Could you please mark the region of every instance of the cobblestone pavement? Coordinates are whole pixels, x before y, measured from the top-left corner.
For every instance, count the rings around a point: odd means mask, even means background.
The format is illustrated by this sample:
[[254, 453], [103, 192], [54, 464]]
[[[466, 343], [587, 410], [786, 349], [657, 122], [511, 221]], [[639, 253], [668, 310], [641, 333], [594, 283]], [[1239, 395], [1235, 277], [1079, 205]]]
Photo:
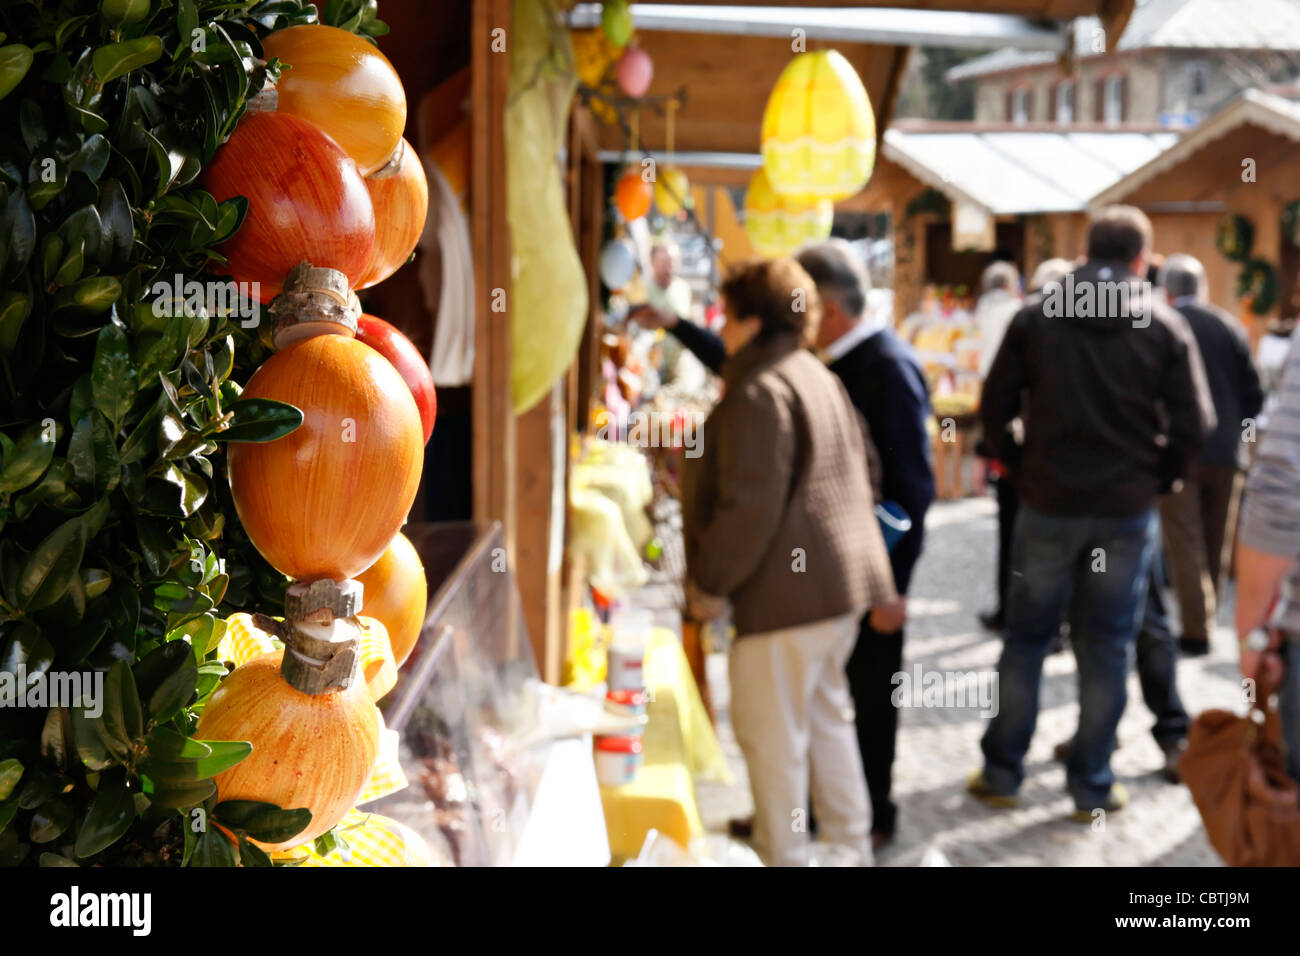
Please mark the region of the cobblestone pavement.
[[[1071, 821], [1072, 802], [1065, 791], [1065, 769], [1051, 759], [1052, 746], [1072, 736], [1077, 720], [1076, 667], [1069, 651], [1047, 658], [1040, 715], [1028, 760], [1019, 809], [992, 811], [965, 793], [965, 779], [980, 763], [979, 739], [986, 723], [977, 709], [907, 707], [902, 714], [895, 773], [895, 800], [900, 808], [898, 839], [878, 855], [877, 864], [910, 866], [936, 860], [932, 848], [954, 865], [1220, 865], [1207, 841], [1197, 811], [1185, 787], [1167, 784], [1159, 774], [1162, 757], [1149, 732], [1153, 719], [1143, 704], [1136, 674], [1132, 674], [1113, 767], [1131, 794], [1130, 806], [1092, 825]], [[905, 667], [962, 672], [995, 668], [1001, 643], [980, 627], [975, 613], [992, 605], [997, 512], [991, 499], [939, 503], [929, 512], [926, 549], [912, 581]], [[1224, 599], [1210, 657], [1179, 661], [1179, 690], [1191, 715], [1211, 707], [1233, 708], [1239, 694], [1229, 592]], [[719, 733], [737, 781], [734, 787], [700, 784], [699, 799], [705, 827], [714, 832], [725, 832], [727, 818], [749, 813], [751, 805], [744, 765], [727, 719], [726, 657], [714, 653], [709, 660], [709, 679], [719, 717]]]

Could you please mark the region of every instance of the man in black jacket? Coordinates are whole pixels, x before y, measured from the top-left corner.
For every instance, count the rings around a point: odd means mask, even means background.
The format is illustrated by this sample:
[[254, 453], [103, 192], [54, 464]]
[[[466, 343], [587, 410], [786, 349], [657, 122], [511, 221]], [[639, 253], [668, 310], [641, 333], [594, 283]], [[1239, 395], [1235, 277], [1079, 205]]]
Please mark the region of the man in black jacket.
[[1160, 511], [1175, 592], [1179, 602], [1183, 631], [1180, 643], [1185, 654], [1206, 655], [1217, 612], [1218, 589], [1224, 553], [1232, 546], [1227, 533], [1235, 525], [1242, 478], [1242, 436], [1262, 407], [1263, 395], [1244, 329], [1229, 313], [1207, 302], [1204, 266], [1192, 256], [1170, 255], [1162, 271], [1162, 281], [1171, 305], [1185, 318], [1197, 342], [1202, 358], [1218, 422], [1180, 489], [1160, 499]]
[[999, 707], [983, 738], [984, 767], [968, 780], [969, 791], [994, 806], [1014, 806], [1036, 720], [1044, 655], [1068, 605], [1073, 607], [1071, 642], [1079, 665], [1080, 723], [1067, 757], [1067, 782], [1080, 820], [1093, 820], [1095, 809], [1117, 810], [1128, 802], [1109, 765], [1116, 729], [1124, 708], [1129, 657], [1145, 603], [1149, 568], [1157, 543], [1156, 498], [1183, 478], [1215, 420], [1198, 347], [1184, 319], [1152, 296], [1144, 277], [1152, 243], [1151, 222], [1132, 207], [1112, 207], [1097, 214], [1089, 229], [1087, 263], [1031, 301], [1013, 318], [983, 388], [981, 414], [993, 456], [1000, 456], [1008, 422], [1023, 415], [1026, 433], [1018, 472], [1021, 507], [1015, 532], [1006, 639], [998, 667]]
[[830, 369], [843, 381], [853, 403], [866, 419], [882, 465], [882, 500], [897, 502], [911, 519], [911, 528], [889, 552], [899, 601], [872, 609], [861, 621], [858, 641], [847, 668], [856, 714], [859, 745], [872, 803], [872, 842], [877, 848], [894, 837], [897, 810], [890, 796], [899, 710], [893, 705], [894, 676], [902, 671], [906, 595], [912, 572], [923, 548], [925, 515], [935, 493], [927, 421], [932, 414], [925, 380], [915, 353], [890, 328], [887, 316], [866, 315], [870, 280], [860, 259], [846, 241], [831, 240], [804, 247], [796, 257], [816, 283], [823, 308], [817, 344]]

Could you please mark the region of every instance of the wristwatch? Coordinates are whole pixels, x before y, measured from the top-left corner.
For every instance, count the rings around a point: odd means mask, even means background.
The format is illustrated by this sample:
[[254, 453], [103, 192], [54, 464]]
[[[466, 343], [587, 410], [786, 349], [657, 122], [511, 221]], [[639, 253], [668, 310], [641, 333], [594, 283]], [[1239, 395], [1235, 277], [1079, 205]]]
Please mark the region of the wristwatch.
[[1257, 652], [1262, 652], [1268, 650], [1271, 642], [1267, 633], [1261, 628], [1257, 628], [1251, 632], [1241, 643], [1246, 649]]

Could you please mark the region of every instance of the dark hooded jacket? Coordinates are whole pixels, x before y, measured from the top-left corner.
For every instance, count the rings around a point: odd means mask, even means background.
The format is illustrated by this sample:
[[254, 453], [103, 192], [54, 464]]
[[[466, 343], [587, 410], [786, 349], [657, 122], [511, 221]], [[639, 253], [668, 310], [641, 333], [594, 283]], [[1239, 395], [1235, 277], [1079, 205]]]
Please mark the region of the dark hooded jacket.
[[[1016, 464], [1018, 493], [1029, 507], [1041, 513], [1064, 516], [1130, 516], [1146, 510], [1184, 474], [1216, 422], [1197, 343], [1184, 319], [1162, 302], [1153, 299], [1122, 263], [1088, 262], [1064, 281], [1031, 298], [1012, 320], [984, 384], [980, 413], [993, 456]], [[1018, 415], [1024, 418], [1024, 446], [1016, 448], [1007, 427]]]

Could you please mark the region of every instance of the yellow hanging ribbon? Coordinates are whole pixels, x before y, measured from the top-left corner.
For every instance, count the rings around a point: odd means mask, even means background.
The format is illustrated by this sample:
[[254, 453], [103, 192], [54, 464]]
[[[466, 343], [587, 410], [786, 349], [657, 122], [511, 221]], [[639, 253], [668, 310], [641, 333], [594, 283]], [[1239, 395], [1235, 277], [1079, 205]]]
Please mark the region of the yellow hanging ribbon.
[[667, 165], [671, 166], [674, 146], [674, 128], [675, 114], [678, 104], [675, 98], [670, 98], [666, 105], [666, 154]]

